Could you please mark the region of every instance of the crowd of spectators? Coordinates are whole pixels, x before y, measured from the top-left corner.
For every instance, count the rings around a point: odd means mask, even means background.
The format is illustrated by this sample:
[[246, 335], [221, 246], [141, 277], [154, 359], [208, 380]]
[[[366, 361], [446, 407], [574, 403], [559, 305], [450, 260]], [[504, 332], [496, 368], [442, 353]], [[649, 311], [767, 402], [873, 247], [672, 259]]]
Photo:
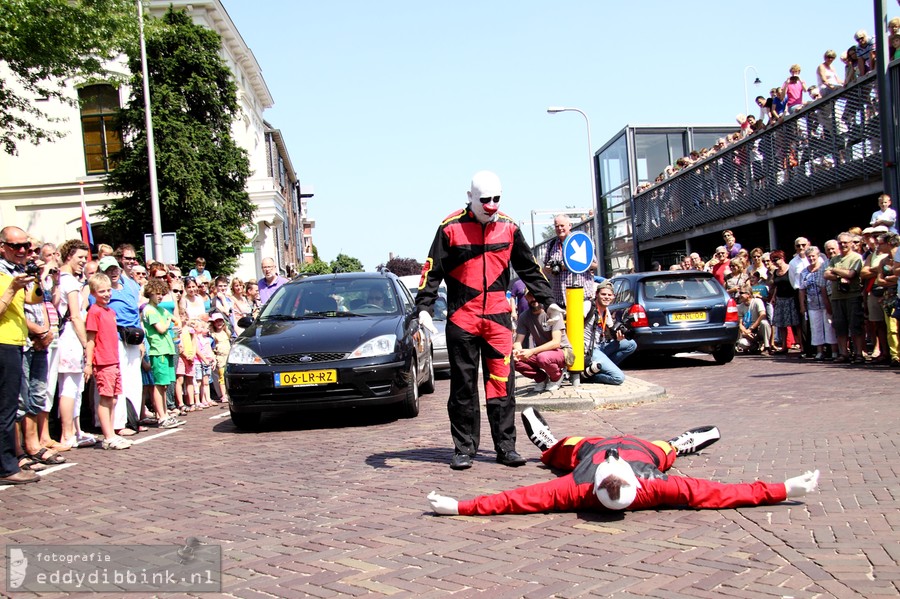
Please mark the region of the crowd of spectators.
[[[704, 160], [754, 134], [783, 123], [784, 118], [810, 103], [830, 95], [851, 84], [875, 68], [875, 42], [865, 30], [858, 30], [853, 37], [856, 43], [840, 54], [840, 59], [844, 66], [843, 72], [839, 73], [833, 65], [838, 56], [836, 50], [828, 49], [823, 56], [823, 62], [816, 68], [816, 83], [811, 85], [801, 78], [801, 66], [795, 63], [789, 67], [789, 76], [781, 86], [770, 88], [768, 97], [760, 95], [754, 99], [759, 111], [758, 116], [740, 113], [736, 117], [738, 127], [734, 132], [718, 139], [712, 146], [691, 151], [689, 155], [677, 159], [674, 164], [668, 166], [658, 175], [653, 183], [643, 183], [638, 188], [637, 193], [665, 180], [700, 161]], [[890, 59], [900, 57], [900, 17], [889, 20]], [[794, 147], [779, 153], [785, 168], [796, 167], [800, 160]], [[834, 162], [833, 158], [820, 161], [818, 165], [827, 167]], [[848, 111], [845, 119], [855, 118], [853, 111]], [[871, 113], [877, 108], [873, 105], [866, 107]], [[829, 131], [822, 132], [834, 134], [834, 127]], [[754, 155], [761, 151], [756, 147]]]
[[741, 334], [737, 348], [742, 353], [786, 354], [792, 351], [817, 361], [900, 366], [900, 337], [898, 333], [898, 277], [900, 273], [900, 237], [897, 233], [895, 211], [890, 208], [890, 198], [883, 193], [878, 200], [879, 210], [875, 211], [866, 227], [851, 227], [828, 240], [810, 240], [803, 236], [795, 238], [793, 254], [779, 249], [743, 248], [731, 230], [723, 231], [724, 245], [718, 246], [708, 261], [696, 253], [682, 256], [668, 270], [701, 270], [712, 273], [738, 304]]
[[244, 282], [239, 277], [212, 276], [202, 256], [196, 259], [195, 266], [186, 277], [177, 265], [153, 261], [140, 265], [134, 246], [125, 243], [116, 248], [101, 244], [95, 253], [80, 239], [69, 240], [58, 246], [40, 241], [11, 225], [0, 230], [0, 375], [4, 382], [0, 399], [0, 484], [22, 484], [39, 480], [38, 471], [66, 462], [65, 451], [98, 445], [105, 449], [120, 450], [132, 447], [131, 437], [154, 428], [167, 429], [184, 425], [183, 414], [216, 406], [227, 407], [224, 370], [232, 339], [241, 332], [241, 318], [256, 316], [261, 306], [260, 285], [270, 292], [284, 283], [269, 258], [263, 261], [264, 278]]

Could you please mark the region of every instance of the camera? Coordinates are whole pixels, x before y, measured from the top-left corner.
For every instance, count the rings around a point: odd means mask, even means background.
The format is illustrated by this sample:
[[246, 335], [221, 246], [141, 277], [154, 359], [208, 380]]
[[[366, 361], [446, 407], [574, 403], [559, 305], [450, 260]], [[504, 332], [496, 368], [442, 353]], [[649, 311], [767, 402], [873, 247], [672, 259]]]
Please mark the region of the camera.
[[35, 276], [35, 277], [39, 275], [41, 271], [41, 267], [37, 265], [37, 263], [33, 260], [29, 260], [24, 266], [26, 275], [31, 276]]
[[563, 266], [563, 262], [560, 260], [552, 259], [547, 261], [546, 266], [550, 268], [552, 274], [557, 275], [561, 273]]
[[616, 321], [613, 325], [607, 328], [605, 334], [607, 341], [617, 341], [617, 333], [621, 332], [625, 338], [630, 338], [631, 332], [632, 334], [631, 327], [627, 324], [622, 322]]

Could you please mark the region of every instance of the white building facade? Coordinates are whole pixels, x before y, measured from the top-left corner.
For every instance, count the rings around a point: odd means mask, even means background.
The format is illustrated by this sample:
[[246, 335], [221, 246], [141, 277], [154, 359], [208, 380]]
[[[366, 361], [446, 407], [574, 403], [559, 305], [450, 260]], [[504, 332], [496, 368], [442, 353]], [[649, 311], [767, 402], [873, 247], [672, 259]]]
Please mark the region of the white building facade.
[[[130, 94], [130, 87], [67, 81], [72, 97], [82, 97], [82, 109], [48, 101], [42, 108], [52, 116], [65, 119], [56, 126], [67, 134], [61, 140], [34, 145], [20, 142], [18, 157], [0, 153], [0, 226], [17, 225], [43, 241], [57, 243], [81, 236], [81, 199], [83, 195], [91, 223], [102, 230], [102, 223], [95, 214], [111, 199], [103, 184], [109, 169], [108, 158], [120, 143], [117, 132], [108, 127], [115, 109], [125, 104]], [[195, 23], [216, 31], [222, 38], [221, 55], [232, 72], [237, 86], [240, 112], [231, 127], [235, 143], [248, 152], [251, 174], [247, 182], [247, 191], [256, 209], [253, 224], [245, 229], [248, 238], [235, 275], [245, 280], [262, 277], [259, 263], [265, 257], [273, 257], [282, 272], [288, 273], [311, 259], [313, 222], [307, 219], [307, 203], [312, 188], [301, 188], [280, 132], [264, 121], [263, 112], [274, 104], [258, 63], [219, 0], [150, 0], [149, 9], [152, 16], [161, 17], [171, 4], [177, 10], [185, 9]], [[121, 60], [111, 70], [127, 76], [126, 64]], [[194, 256], [179, 256], [180, 262], [191, 262]], [[137, 246], [143, 244], [143, 239], [130, 240]]]

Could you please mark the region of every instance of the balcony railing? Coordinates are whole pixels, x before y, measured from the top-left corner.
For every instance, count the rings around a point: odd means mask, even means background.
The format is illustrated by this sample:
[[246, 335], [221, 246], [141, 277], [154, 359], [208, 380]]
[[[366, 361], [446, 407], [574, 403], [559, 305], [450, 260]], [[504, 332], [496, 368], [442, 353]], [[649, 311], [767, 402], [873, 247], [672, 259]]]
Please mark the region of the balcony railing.
[[[644, 242], [720, 220], [856, 184], [869, 179], [881, 179], [881, 156], [876, 77], [872, 72], [851, 85], [806, 106], [777, 125], [754, 134], [702, 161], [696, 163], [633, 197], [637, 242]], [[893, 64], [891, 75], [898, 76], [898, 66]]]

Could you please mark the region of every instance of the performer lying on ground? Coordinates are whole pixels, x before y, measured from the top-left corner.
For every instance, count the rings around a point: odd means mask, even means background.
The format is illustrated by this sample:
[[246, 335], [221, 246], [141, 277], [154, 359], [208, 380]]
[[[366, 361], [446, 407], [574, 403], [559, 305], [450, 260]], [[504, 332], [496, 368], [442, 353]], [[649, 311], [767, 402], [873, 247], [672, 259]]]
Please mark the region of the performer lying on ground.
[[695, 453], [717, 441], [720, 435], [716, 427], [709, 426], [692, 429], [669, 441], [648, 441], [633, 436], [601, 437], [567, 437], [557, 441], [540, 413], [532, 407], [522, 412], [522, 419], [530, 439], [543, 453], [541, 459], [544, 464], [569, 472], [557, 479], [471, 500], [460, 501], [431, 492], [427, 498], [434, 511], [441, 515], [481, 515], [556, 511], [648, 509], [663, 507], [684, 507], [717, 509], [780, 503], [788, 498], [802, 497], [817, 487], [818, 469], [776, 484], [763, 482], [727, 484], [702, 479], [665, 474], [678, 456]]

